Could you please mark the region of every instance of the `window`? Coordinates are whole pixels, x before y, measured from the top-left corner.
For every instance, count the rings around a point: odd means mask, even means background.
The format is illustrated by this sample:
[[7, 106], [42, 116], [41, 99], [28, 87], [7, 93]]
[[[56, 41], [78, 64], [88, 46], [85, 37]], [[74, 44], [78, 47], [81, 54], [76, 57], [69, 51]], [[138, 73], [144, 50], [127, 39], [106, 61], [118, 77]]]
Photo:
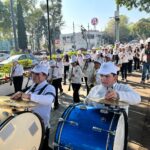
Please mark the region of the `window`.
[[94, 34], [87, 34], [87, 38], [90, 39], [94, 39]]
[[23, 56], [20, 56], [18, 60], [22, 60], [27, 59], [27, 56], [25, 55], [21, 55]]

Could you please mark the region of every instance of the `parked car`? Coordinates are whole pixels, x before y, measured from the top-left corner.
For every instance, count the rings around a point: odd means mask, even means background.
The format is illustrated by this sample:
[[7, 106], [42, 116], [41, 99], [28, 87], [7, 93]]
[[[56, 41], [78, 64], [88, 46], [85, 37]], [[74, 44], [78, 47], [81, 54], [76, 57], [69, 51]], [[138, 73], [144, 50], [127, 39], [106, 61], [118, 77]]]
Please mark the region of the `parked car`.
[[23, 60], [28, 60], [26, 59], [32, 60], [32, 65], [38, 64], [39, 62], [39, 60], [32, 55], [28, 54], [21, 54], [17, 55], [14, 55], [5, 60], [1, 62], [0, 61], [0, 66], [2, 66], [6, 64], [10, 63], [14, 60], [18, 60], [16, 61]]
[[0, 53], [0, 62], [9, 58], [11, 56], [8, 54], [4, 53]]

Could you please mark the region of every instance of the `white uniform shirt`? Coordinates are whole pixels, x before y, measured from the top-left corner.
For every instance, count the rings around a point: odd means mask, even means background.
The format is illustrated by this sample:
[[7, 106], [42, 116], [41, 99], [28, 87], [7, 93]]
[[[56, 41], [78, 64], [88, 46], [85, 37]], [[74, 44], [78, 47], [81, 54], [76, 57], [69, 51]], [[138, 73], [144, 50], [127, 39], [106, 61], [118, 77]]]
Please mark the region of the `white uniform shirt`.
[[78, 55], [77, 58], [79, 65], [82, 66], [83, 62], [83, 56]]
[[41, 61], [40, 64], [42, 64], [42, 65], [47, 67], [49, 70], [50, 66], [49, 61], [45, 60]]
[[[80, 66], [78, 65], [74, 67], [70, 67], [69, 72], [69, 79], [71, 79], [71, 83], [75, 83], [80, 84], [82, 83], [81, 79], [83, 76], [83, 74]], [[72, 75], [73, 75], [73, 76], [72, 77]]]
[[51, 107], [53, 100], [54, 102], [55, 94], [55, 88], [51, 85], [49, 84], [44, 90], [41, 95], [38, 95], [38, 93], [47, 83], [48, 85], [47, 81], [44, 81], [38, 85], [35, 89], [33, 93], [30, 92], [30, 91], [34, 86], [35, 84], [31, 86], [31, 88], [25, 93], [31, 94], [31, 101], [38, 103], [38, 105], [37, 106], [32, 108], [33, 111], [40, 115], [44, 122], [45, 126], [45, 128], [48, 127], [50, 127], [49, 123], [50, 119]]
[[[135, 92], [132, 88], [127, 85], [118, 83], [115, 83], [113, 86], [113, 90], [115, 90], [119, 95], [120, 100], [119, 98], [119, 100], [126, 102], [131, 105], [139, 104], [141, 102], [141, 98], [139, 94]], [[104, 98], [106, 94], [107, 90], [107, 88], [102, 85], [98, 85], [94, 87], [90, 90], [90, 92], [87, 97], [90, 98]], [[127, 114], [128, 112], [128, 107], [125, 107]]]
[[97, 58], [97, 54], [95, 53], [91, 53], [93, 54], [89, 54], [91, 55], [91, 59], [94, 60]]
[[86, 76], [88, 80], [87, 81], [88, 86], [89, 85], [94, 84], [93, 80], [94, 72], [95, 71], [94, 68], [94, 63], [92, 62], [88, 62], [86, 68], [85, 66], [85, 62], [83, 66], [83, 71], [85, 78]]
[[16, 66], [12, 67], [11, 72], [11, 77], [23, 76], [24, 70], [22, 65], [18, 64]]
[[63, 76], [63, 68], [64, 70], [63, 66], [64, 68], [63, 63], [61, 60], [60, 62], [56, 61], [56, 67], [58, 67], [58, 78], [62, 78]]
[[100, 85], [101, 83], [100, 75], [98, 74], [98, 70], [100, 69], [95, 70], [95, 73], [94, 73], [96, 81], [95, 80], [95, 85]]
[[60, 67], [53, 67], [55, 68], [51, 67], [50, 67], [49, 71], [48, 80], [52, 80], [50, 79], [54, 80], [57, 79], [62, 78], [62, 74], [59, 68]]
[[133, 60], [134, 54], [134, 53], [130, 51], [126, 52], [128, 53], [128, 60]]
[[113, 51], [113, 55], [118, 55], [119, 53], [119, 49], [114, 48]]
[[120, 63], [128, 63], [128, 53], [126, 52], [120, 52], [119, 55]]

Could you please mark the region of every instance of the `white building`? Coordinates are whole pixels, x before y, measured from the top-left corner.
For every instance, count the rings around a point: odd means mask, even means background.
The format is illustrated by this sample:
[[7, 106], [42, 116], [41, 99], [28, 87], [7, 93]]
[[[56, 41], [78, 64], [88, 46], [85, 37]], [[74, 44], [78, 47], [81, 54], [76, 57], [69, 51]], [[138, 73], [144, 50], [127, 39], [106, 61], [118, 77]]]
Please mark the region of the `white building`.
[[[86, 49], [88, 46], [88, 49], [91, 49], [93, 47], [100, 47], [98, 46], [102, 45], [103, 41], [102, 37], [102, 33], [96, 30], [89, 30], [91, 31], [87, 31], [86, 34], [87, 40], [83, 39], [82, 33], [81, 32], [73, 34], [74, 33], [66, 34], [61, 34], [60, 37], [60, 49], [67, 50], [69, 50], [74, 49], [74, 44], [76, 48], [75, 49], [84, 48]], [[74, 39], [75, 36], [75, 41]]]

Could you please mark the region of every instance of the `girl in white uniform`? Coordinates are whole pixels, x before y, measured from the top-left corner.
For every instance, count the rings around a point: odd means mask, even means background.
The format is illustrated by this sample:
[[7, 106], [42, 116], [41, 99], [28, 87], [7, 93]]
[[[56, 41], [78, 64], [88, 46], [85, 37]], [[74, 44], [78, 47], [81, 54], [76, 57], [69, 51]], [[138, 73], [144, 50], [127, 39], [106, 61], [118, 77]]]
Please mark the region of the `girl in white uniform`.
[[80, 102], [79, 93], [79, 92], [81, 85], [82, 82], [81, 79], [83, 76], [82, 70], [81, 69], [77, 62], [77, 60], [76, 56], [72, 56], [71, 61], [70, 59], [71, 66], [69, 70], [69, 81], [71, 82], [73, 91], [73, 101], [76, 103]]

